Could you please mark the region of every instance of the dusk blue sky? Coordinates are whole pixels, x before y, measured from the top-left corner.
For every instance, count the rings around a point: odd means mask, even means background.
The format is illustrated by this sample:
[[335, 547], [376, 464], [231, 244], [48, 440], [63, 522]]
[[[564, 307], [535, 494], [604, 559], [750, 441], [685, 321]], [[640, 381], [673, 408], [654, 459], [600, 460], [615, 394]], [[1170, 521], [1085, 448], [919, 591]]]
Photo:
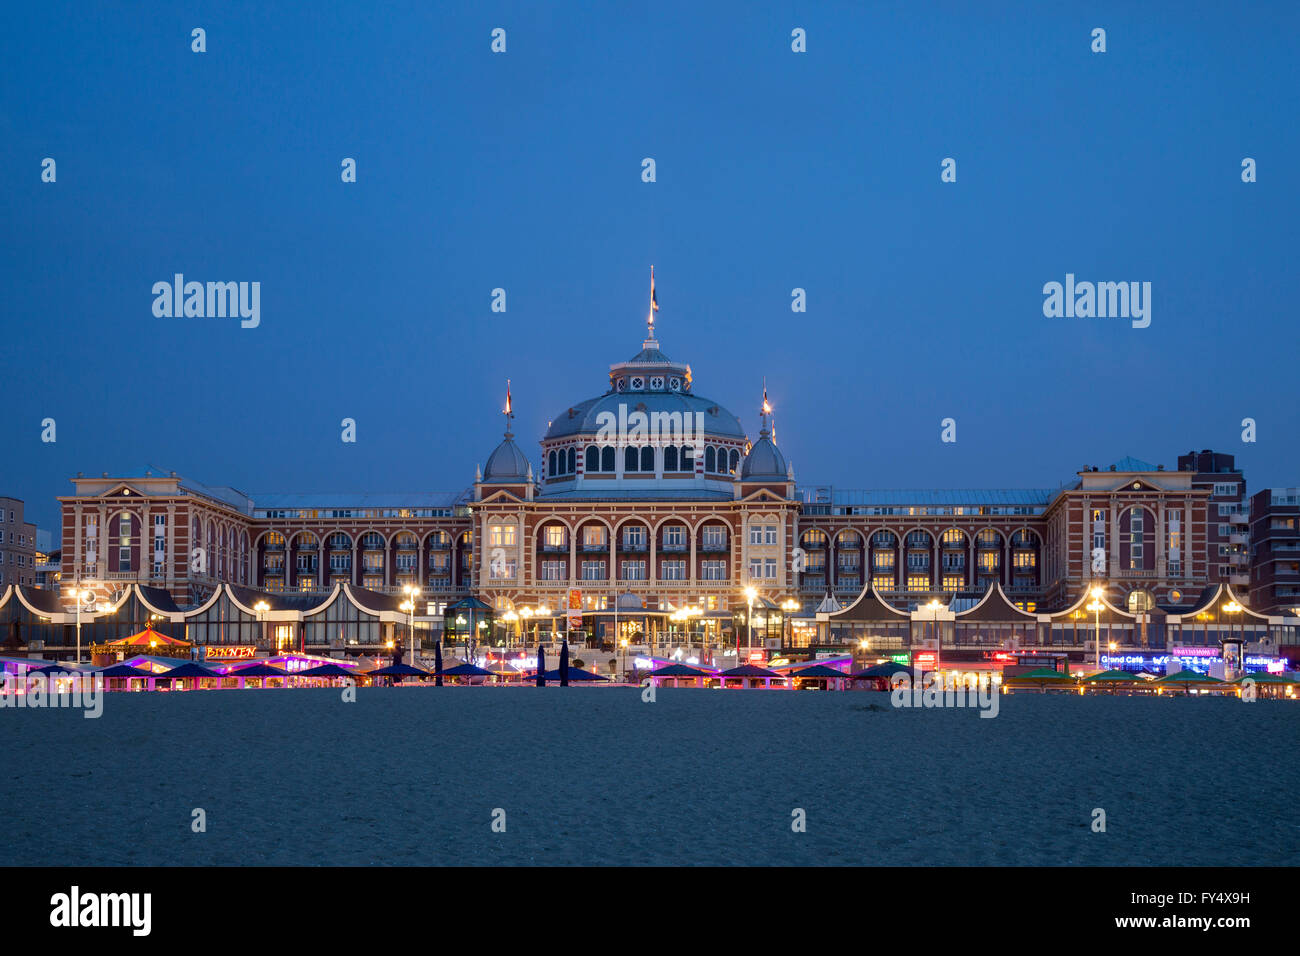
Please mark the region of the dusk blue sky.
[[[1190, 448], [1235, 452], [1251, 488], [1298, 483], [1295, 336], [1300, 5], [961, 3], [658, 3], [310, 4], [12, 4], [0, 40], [0, 271], [4, 324], [0, 492], [26, 499], [30, 517], [49, 528], [76, 472], [124, 474], [150, 465], [248, 491], [447, 491], [465, 487], [501, 437], [505, 379], [513, 380], [516, 435], [534, 459], [548, 420], [606, 388], [608, 364], [633, 356], [644, 336], [650, 264], [657, 266], [662, 349], [693, 366], [696, 390], [737, 413], [753, 437], [765, 375], [782, 445], [801, 483], [855, 488], [1048, 487], [1128, 454], [1171, 467]], [[261, 281], [261, 327], [243, 330], [236, 319], [154, 318], [151, 285], [178, 272], [193, 280]], [[1152, 282], [1152, 322], [1044, 318], [1042, 286], [1071, 272], [1081, 279]], [[339, 181], [343, 156], [358, 160], [358, 183]], [[490, 30], [507, 29], [508, 53], [490, 53]], [[808, 313], [791, 313], [791, 288], [807, 289]], [[490, 312], [492, 288], [507, 289], [508, 313]], [[940, 183], [942, 158], [957, 159], [958, 182]], [[956, 418], [958, 442], [940, 442], [940, 420]], [[808, 53], [790, 52], [792, 28], [807, 30]], [[207, 53], [189, 51], [194, 26], [207, 29]], [[357, 420], [357, 444], [340, 442], [342, 418]], [[1092, 28], [1107, 29], [1107, 53], [1090, 52]], [[1242, 184], [1241, 160], [1257, 160], [1259, 182]], [[1258, 443], [1241, 442], [1242, 418], [1258, 421]], [[57, 183], [41, 183], [41, 160], [57, 160]], [[40, 442], [44, 417], [57, 420], [57, 443]], [[657, 183], [640, 181], [645, 156], [657, 160]]]

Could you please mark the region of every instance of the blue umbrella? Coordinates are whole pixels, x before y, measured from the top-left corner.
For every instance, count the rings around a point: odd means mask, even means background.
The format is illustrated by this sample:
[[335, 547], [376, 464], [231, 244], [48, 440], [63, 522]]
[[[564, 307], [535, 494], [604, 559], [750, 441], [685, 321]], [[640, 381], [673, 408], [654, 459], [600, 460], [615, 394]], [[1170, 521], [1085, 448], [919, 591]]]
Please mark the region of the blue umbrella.
[[463, 663], [447, 669], [442, 672], [445, 676], [460, 677], [469, 677], [478, 676], [489, 677], [494, 676], [493, 672], [476, 666], [472, 664]]
[[104, 678], [146, 678], [155, 676], [154, 672], [134, 667], [123, 662], [100, 669], [97, 673]]
[[429, 676], [429, 672], [419, 668], [403, 663], [397, 663], [367, 672], [367, 676], [388, 676], [392, 677], [397, 676]]
[[540, 687], [544, 687], [546, 683], [545, 666], [545, 655], [543, 647], [539, 645], [537, 657], [536, 686]]
[[170, 669], [159, 676], [160, 679], [185, 678], [218, 678], [223, 676], [212, 670], [194, 662], [186, 662]]
[[[566, 637], [562, 645], [559, 664], [560, 686], [569, 686], [569, 650]], [[541, 669], [539, 661], [539, 670]]]
[[324, 663], [298, 672], [294, 676], [307, 677], [327, 677], [331, 678], [342, 677], [356, 677], [358, 673], [335, 663]]

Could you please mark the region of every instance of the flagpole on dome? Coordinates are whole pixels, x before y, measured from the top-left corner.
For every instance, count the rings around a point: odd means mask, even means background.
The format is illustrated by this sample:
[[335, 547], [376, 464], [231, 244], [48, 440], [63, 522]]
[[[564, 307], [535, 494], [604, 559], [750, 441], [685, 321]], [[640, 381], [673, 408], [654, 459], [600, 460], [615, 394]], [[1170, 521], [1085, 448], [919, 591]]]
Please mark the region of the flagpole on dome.
[[655, 313], [659, 310], [655, 285], [654, 268], [652, 263], [651, 270], [650, 297], [650, 306], [647, 323], [648, 331], [648, 336], [644, 347], [649, 348], [657, 345], [655, 334], [654, 319]]
[[510, 427], [510, 420], [514, 417], [512, 407], [511, 382], [507, 378], [507, 393], [504, 411], [506, 421], [505, 438], [513, 438]]

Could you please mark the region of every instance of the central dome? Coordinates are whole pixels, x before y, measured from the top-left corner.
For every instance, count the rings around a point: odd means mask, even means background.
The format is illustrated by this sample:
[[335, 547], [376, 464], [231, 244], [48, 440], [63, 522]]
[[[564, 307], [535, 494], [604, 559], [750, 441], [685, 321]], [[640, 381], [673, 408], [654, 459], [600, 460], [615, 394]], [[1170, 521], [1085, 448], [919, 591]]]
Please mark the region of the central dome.
[[719, 404], [692, 392], [692, 374], [689, 364], [674, 362], [662, 351], [653, 337], [643, 342], [642, 350], [626, 362], [614, 364], [610, 369], [610, 389], [605, 394], [576, 404], [565, 410], [551, 422], [543, 441], [581, 435], [594, 435], [612, 419], [618, 422], [638, 411], [648, 415], [692, 415], [688, 428], [694, 426], [697, 412], [706, 435], [745, 440], [745, 431], [738, 418]]

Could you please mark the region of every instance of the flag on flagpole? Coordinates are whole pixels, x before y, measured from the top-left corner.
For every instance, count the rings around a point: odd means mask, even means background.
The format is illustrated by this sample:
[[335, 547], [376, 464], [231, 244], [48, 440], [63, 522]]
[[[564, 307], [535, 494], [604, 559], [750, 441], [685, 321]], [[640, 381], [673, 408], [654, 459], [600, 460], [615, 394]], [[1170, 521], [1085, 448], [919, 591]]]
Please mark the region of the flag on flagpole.
[[772, 412], [772, 408], [769, 402], [766, 387], [765, 380], [764, 378], [762, 409], [762, 415], [770, 415]]
[[508, 417], [513, 418], [512, 403], [510, 380], [508, 378], [507, 383], [507, 397], [504, 412]]
[[656, 292], [654, 274], [654, 268], [652, 264], [651, 287], [651, 307], [652, 313], [659, 311]]

